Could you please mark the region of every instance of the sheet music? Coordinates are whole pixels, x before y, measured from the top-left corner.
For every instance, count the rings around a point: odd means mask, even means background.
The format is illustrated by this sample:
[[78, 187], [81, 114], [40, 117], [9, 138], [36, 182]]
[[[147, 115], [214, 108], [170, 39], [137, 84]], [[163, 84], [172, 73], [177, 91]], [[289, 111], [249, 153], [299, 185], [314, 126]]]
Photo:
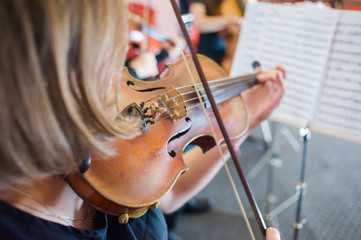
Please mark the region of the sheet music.
[[297, 7], [266, 3], [257, 4], [248, 4], [245, 17], [245, 25], [242, 31], [236, 52], [233, 66], [231, 72], [232, 76], [247, 74], [253, 71], [251, 67], [252, 62], [256, 60], [260, 61], [263, 69], [273, 69], [277, 63], [286, 68], [287, 76], [285, 84], [286, 92], [281, 104], [272, 115], [271, 119], [300, 127], [310, 127], [311, 130], [361, 143], [361, 12]]
[[361, 143], [361, 12], [343, 11], [340, 17], [339, 23], [335, 34], [323, 87], [320, 97], [317, 111], [315, 115], [314, 122], [311, 126], [315, 131], [339, 137]]
[[[245, 43], [240, 43], [236, 53], [238, 58], [247, 59], [233, 63], [243, 65], [242, 68], [247, 68], [249, 72], [251, 63], [255, 60], [260, 60], [263, 69], [274, 69], [276, 64], [284, 66], [287, 71], [287, 79], [285, 83], [286, 92], [281, 104], [272, 114], [271, 119], [287, 123], [299, 127], [303, 127], [307, 126], [311, 120], [315, 107], [315, 100], [317, 97], [322, 79], [337, 21], [339, 12], [337, 11], [298, 7], [294, 6], [268, 3], [258, 3], [247, 7], [245, 29], [248, 30], [248, 22], [259, 23], [260, 29], [258, 36], [253, 31], [251, 37], [245, 37]], [[231, 74], [245, 74], [246, 69], [242, 69], [242, 72], [238, 71], [233, 66]], [[252, 48], [256, 45], [256, 53]], [[241, 35], [249, 33], [242, 31]], [[255, 44], [248, 44], [253, 41]], [[252, 12], [249, 16], [248, 11]]]
[[242, 27], [239, 41], [238, 41], [236, 50], [230, 74], [231, 77], [243, 75], [253, 73], [252, 65], [253, 61], [258, 60], [256, 55], [261, 39], [264, 26], [267, 20], [268, 4], [247, 4], [243, 27]]

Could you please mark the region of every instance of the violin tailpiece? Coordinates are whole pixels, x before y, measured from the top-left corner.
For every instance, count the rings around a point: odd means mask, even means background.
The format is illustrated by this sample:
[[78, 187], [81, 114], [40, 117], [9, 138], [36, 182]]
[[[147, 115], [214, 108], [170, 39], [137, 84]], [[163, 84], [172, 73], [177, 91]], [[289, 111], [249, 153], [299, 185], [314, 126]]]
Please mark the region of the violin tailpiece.
[[142, 128], [143, 132], [146, 132], [148, 129], [148, 123], [153, 123], [153, 121], [149, 121], [148, 119], [149, 117], [150, 116], [146, 115], [141, 106], [143, 106], [144, 105], [139, 106], [134, 102], [130, 104], [126, 107], [126, 108], [122, 110], [121, 115], [124, 116], [131, 116], [142, 119]]

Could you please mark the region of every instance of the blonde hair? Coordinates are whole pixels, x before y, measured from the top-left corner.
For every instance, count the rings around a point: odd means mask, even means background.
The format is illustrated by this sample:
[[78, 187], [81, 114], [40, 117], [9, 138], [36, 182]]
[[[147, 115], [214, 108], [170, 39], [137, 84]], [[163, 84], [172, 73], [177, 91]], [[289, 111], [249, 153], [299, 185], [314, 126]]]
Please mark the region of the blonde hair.
[[125, 0], [104, 0], [100, 1], [86, 0], [5, 0], [0, 2], [0, 28], [2, 32], [0, 39], [0, 179], [1, 185], [29, 178], [35, 178], [50, 174], [66, 174], [78, 167], [90, 151], [107, 156], [112, 152], [103, 140], [115, 136], [125, 138], [135, 136], [131, 120], [116, 122], [108, 117], [103, 98], [108, 89], [115, 66], [124, 62], [126, 47], [127, 23], [127, 8]]

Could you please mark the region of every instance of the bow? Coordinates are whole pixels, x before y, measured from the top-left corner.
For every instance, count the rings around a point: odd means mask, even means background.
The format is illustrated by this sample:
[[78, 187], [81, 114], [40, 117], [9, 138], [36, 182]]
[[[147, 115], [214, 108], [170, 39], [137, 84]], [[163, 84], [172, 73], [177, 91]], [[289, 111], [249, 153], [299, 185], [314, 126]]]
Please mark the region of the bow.
[[[216, 118], [218, 126], [220, 128], [234, 164], [243, 186], [259, 227], [264, 237], [266, 232], [267, 227], [259, 209], [258, 205], [255, 199], [249, 184], [246, 178], [242, 167], [239, 162], [234, 149], [230, 138], [227, 132], [213, 96], [208, 83], [206, 79], [198, 58], [191, 41], [185, 26], [182, 20], [180, 11], [177, 4], [175, 0], [170, 0], [179, 24], [188, 46], [191, 52], [192, 57], [199, 76], [202, 82], [204, 89], [211, 104], [212, 109]], [[252, 231], [251, 235], [254, 237]]]

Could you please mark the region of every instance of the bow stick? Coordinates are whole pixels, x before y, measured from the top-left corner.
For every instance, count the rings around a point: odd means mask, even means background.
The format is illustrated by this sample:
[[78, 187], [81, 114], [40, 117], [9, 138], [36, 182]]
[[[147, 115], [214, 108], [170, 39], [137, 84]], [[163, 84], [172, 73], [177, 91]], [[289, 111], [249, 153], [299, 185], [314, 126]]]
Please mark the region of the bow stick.
[[208, 83], [206, 79], [198, 58], [187, 31], [185, 25], [182, 20], [180, 10], [175, 0], [170, 0], [176, 17], [186, 41], [191, 53], [192, 58], [205, 91], [213, 111], [219, 127], [221, 131], [232, 159], [245, 191], [247, 197], [252, 209], [256, 219], [259, 227], [263, 236], [265, 236], [267, 227], [258, 206], [251, 189], [249, 184], [245, 176], [243, 169], [240, 164], [237, 157], [230, 138], [226, 130], [222, 119], [211, 91]]

